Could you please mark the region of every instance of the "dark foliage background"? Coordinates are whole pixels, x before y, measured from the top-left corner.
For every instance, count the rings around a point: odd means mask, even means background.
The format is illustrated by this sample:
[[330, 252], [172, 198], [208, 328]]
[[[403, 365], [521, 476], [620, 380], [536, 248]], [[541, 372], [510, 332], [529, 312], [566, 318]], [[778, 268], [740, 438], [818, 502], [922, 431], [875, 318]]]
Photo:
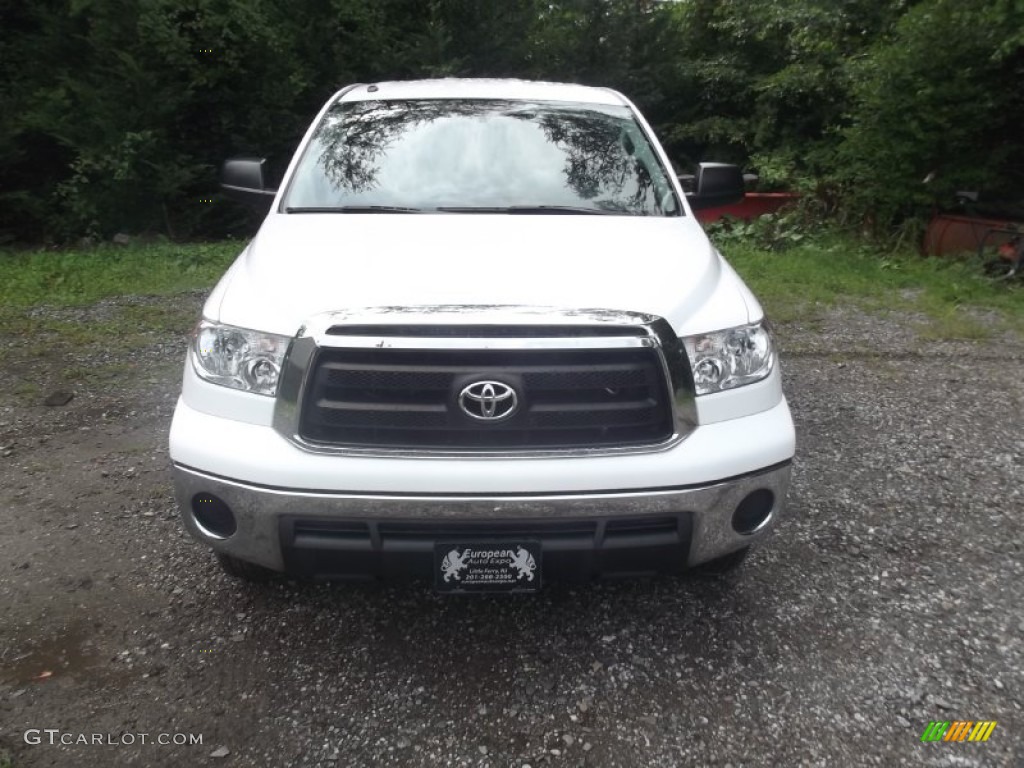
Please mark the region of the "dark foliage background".
[[625, 92], [648, 115], [671, 154], [682, 164], [711, 158], [741, 162], [770, 185], [802, 189], [827, 213], [884, 233], [966, 188], [980, 189], [987, 200], [1020, 200], [1024, 165], [1024, 0], [490, 0], [32, 0], [0, 0], [0, 241], [38, 242], [109, 236], [116, 232], [161, 233], [174, 238], [220, 236], [252, 225], [244, 212], [216, 195], [216, 166], [229, 154], [260, 153], [284, 163], [312, 116], [330, 94], [346, 83], [431, 76], [512, 76], [607, 85]]

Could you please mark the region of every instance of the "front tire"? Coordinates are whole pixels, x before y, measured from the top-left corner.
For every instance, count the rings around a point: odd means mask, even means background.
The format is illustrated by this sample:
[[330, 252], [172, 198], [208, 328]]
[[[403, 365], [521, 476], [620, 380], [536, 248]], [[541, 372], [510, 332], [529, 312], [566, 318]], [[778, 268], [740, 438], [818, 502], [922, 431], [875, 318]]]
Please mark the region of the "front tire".
[[702, 575], [724, 575], [735, 571], [740, 568], [746, 559], [752, 547], [748, 546], [736, 551], [706, 562], [694, 567], [693, 572]]
[[245, 561], [217, 551], [215, 554], [218, 562], [224, 572], [233, 577], [255, 583], [264, 583], [273, 579], [277, 576], [276, 572], [259, 565]]

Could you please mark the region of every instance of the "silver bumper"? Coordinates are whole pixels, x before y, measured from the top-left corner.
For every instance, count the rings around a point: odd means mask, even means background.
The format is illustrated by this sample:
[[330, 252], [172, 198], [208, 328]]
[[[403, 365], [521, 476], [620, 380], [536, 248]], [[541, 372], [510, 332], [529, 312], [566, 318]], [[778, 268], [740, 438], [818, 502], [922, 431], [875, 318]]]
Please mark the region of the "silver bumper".
[[[476, 522], [544, 521], [686, 514], [690, 520], [687, 565], [694, 566], [749, 545], [766, 534], [782, 511], [790, 478], [789, 463], [699, 487], [635, 491], [562, 494], [487, 496], [395, 496], [273, 489], [213, 476], [176, 464], [173, 469], [175, 491], [185, 526], [194, 537], [223, 553], [279, 571], [285, 569], [280, 531], [282, 518], [299, 517], [304, 519], [337, 520]], [[193, 496], [203, 493], [212, 494], [226, 503], [234, 513], [238, 527], [234, 534], [226, 538], [212, 535], [198, 524], [191, 511]], [[732, 527], [733, 512], [747, 495], [762, 488], [773, 492], [775, 503], [768, 518], [751, 533], [739, 534]]]

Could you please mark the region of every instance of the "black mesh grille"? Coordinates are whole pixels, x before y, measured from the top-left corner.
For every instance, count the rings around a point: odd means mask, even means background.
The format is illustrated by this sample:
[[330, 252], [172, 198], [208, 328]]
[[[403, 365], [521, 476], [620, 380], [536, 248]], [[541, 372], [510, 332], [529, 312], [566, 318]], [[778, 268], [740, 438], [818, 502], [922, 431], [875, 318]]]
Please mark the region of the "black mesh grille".
[[[307, 440], [341, 446], [428, 449], [534, 449], [648, 444], [663, 441], [672, 435], [671, 411], [659, 353], [653, 348], [562, 350], [457, 350], [342, 349], [323, 348], [318, 352], [305, 396], [300, 433]], [[520, 403], [516, 412], [501, 422], [484, 422], [468, 417], [458, 405], [458, 395], [465, 386], [481, 380], [495, 380], [513, 388]]]

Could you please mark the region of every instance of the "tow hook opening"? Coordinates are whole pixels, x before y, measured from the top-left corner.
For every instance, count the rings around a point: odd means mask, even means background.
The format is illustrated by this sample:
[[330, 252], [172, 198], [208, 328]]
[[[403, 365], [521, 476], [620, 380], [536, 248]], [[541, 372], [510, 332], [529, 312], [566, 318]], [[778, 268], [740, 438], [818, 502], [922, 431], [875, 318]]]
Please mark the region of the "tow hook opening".
[[210, 493], [198, 493], [193, 496], [191, 506], [194, 521], [203, 533], [213, 538], [225, 539], [231, 536], [236, 532], [237, 526], [235, 516], [228, 505], [218, 497]]
[[765, 526], [771, 518], [775, 503], [775, 497], [773, 491], [766, 489], [758, 489], [747, 495], [739, 504], [734, 512], [732, 519], [732, 526], [737, 533], [747, 535], [755, 533]]

